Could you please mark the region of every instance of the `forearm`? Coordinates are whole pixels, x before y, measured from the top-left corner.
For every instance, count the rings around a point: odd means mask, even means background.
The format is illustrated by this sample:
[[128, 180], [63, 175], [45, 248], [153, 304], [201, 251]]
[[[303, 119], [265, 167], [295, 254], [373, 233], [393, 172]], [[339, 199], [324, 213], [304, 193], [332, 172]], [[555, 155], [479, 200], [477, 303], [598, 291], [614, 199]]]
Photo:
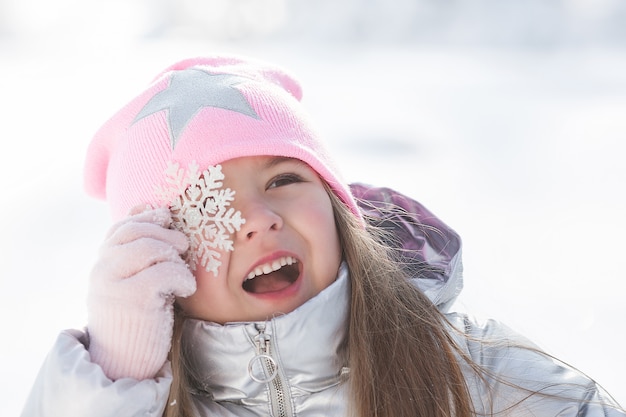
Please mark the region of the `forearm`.
[[106, 376], [100, 366], [92, 362], [86, 347], [86, 335], [82, 332], [73, 330], [62, 332], [44, 362], [37, 376], [21, 415], [23, 417], [80, 417], [84, 416], [97, 417], [137, 416], [160, 417], [167, 402], [171, 380], [170, 364], [165, 365], [154, 379], [137, 380], [129, 378], [124, 378], [113, 381]]

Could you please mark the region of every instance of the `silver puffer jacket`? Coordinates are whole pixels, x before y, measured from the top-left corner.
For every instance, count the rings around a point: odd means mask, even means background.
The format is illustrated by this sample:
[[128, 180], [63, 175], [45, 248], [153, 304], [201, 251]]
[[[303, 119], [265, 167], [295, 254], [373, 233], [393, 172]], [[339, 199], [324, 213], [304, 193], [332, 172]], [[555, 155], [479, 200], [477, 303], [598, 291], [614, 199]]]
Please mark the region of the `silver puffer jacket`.
[[[196, 385], [193, 395], [198, 416], [346, 416], [346, 392], [349, 375], [343, 345], [349, 301], [349, 273], [343, 264], [338, 278], [331, 286], [293, 312], [265, 322], [220, 325], [194, 320], [186, 321], [183, 338], [191, 353]], [[503, 415], [528, 416], [626, 416], [623, 411], [618, 411], [595, 383], [578, 372], [548, 357], [518, 345], [532, 346], [529, 342], [495, 321], [477, 321], [463, 314], [447, 312], [462, 288], [460, 240], [456, 234], [418, 203], [388, 189], [375, 189], [353, 184], [353, 194], [368, 201], [362, 208], [379, 226], [390, 229], [395, 237], [389, 244], [412, 250], [404, 253], [409, 271], [423, 271], [412, 279], [446, 315], [452, 325], [461, 332], [450, 331], [465, 352], [478, 364], [491, 372], [485, 382], [468, 370], [466, 375], [475, 408], [481, 413], [505, 411]], [[69, 330], [62, 333], [43, 364], [23, 411], [22, 417], [78, 417], [161, 416], [166, 406], [171, 380], [170, 366], [166, 362], [157, 378], [139, 381], [131, 379], [109, 380], [98, 366], [89, 361], [87, 332]], [[383, 215], [377, 210], [392, 203], [406, 210]], [[526, 389], [549, 395], [530, 395]], [[479, 343], [482, 338], [495, 343]]]

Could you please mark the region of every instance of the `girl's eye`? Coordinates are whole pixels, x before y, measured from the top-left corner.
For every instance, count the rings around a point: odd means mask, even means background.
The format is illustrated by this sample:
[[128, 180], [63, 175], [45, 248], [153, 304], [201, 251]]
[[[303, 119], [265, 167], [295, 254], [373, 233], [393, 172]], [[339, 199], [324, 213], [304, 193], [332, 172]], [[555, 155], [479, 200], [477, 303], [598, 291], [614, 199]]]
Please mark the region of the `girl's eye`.
[[302, 182], [303, 181], [301, 177], [295, 174], [289, 173], [281, 174], [273, 178], [268, 184], [267, 189], [270, 189], [287, 185], [295, 183]]

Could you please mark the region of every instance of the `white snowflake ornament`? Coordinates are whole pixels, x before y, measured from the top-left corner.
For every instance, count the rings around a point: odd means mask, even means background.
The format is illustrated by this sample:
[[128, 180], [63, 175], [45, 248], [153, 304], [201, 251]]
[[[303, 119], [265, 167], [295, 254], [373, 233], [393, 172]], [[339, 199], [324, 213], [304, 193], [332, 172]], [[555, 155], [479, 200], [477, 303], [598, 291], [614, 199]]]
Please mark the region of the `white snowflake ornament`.
[[157, 187], [157, 192], [163, 202], [169, 205], [172, 216], [172, 227], [181, 231], [189, 237], [190, 245], [186, 260], [192, 270], [199, 264], [214, 275], [218, 276], [218, 269], [221, 264], [219, 250], [226, 251], [233, 251], [233, 243], [229, 236], [241, 227], [245, 222], [240, 212], [229, 206], [234, 199], [235, 192], [229, 188], [222, 189], [224, 176], [219, 165], [208, 167], [205, 171], [200, 171], [198, 164], [193, 160], [186, 170], [179, 167], [179, 163], [169, 162], [166, 172], [167, 188]]

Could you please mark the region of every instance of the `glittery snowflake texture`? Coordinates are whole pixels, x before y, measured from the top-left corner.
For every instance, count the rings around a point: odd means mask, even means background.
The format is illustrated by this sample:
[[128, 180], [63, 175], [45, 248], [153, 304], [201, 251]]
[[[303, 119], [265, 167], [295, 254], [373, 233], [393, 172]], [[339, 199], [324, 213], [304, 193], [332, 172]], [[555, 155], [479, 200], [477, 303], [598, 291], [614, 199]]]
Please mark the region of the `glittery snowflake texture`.
[[228, 188], [222, 189], [224, 176], [220, 165], [210, 166], [202, 172], [195, 161], [190, 163], [187, 169], [180, 168], [178, 163], [170, 162], [165, 172], [167, 188], [157, 187], [157, 192], [163, 202], [169, 205], [173, 223], [173, 227], [183, 232], [189, 237], [190, 245], [186, 260], [192, 269], [196, 269], [196, 263], [202, 266], [208, 271], [218, 276], [218, 269], [221, 264], [219, 250], [232, 251], [234, 246], [230, 235], [239, 230], [245, 219], [241, 217], [241, 212], [229, 206], [234, 199], [235, 191]]

